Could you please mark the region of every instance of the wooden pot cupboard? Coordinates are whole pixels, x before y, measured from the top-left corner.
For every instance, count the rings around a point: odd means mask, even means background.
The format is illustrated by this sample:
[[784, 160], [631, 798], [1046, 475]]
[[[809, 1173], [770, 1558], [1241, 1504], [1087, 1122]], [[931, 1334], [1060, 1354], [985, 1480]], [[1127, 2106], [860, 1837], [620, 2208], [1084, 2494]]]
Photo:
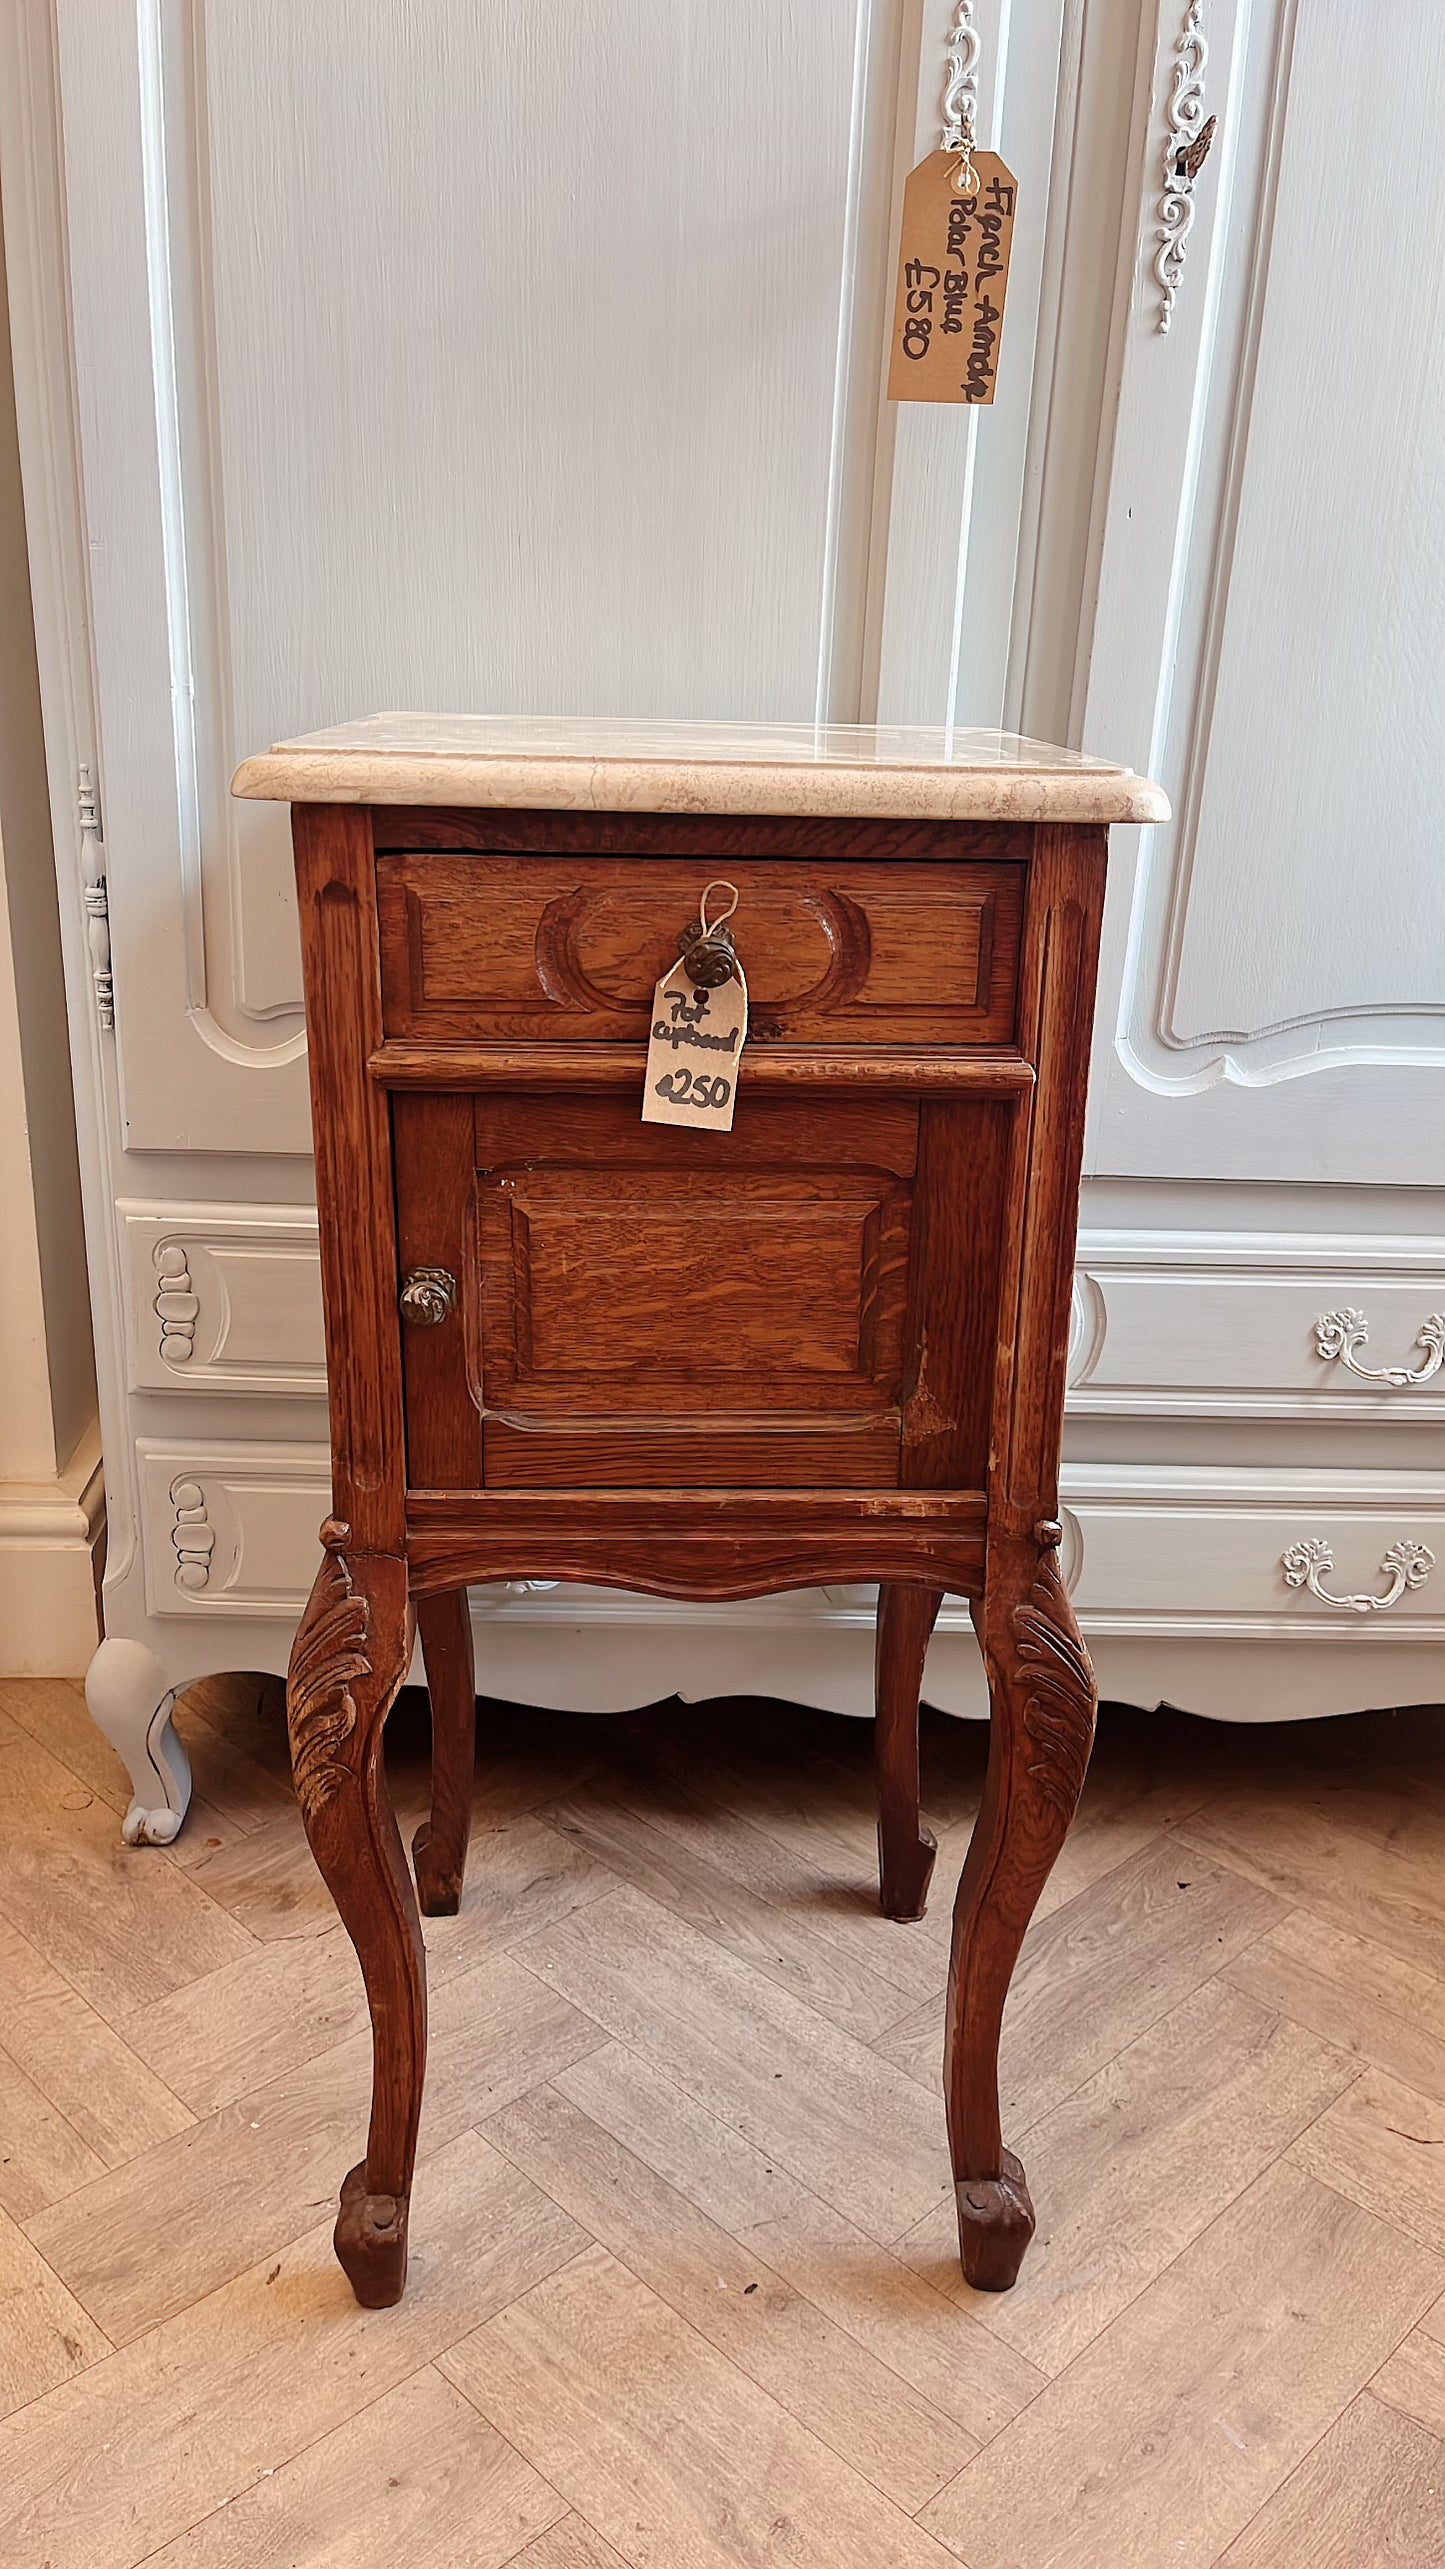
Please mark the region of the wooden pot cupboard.
[[[455, 1910], [463, 1890], [476, 1715], [468, 1584], [541, 1576], [692, 1600], [737, 1599], [838, 1581], [878, 1581], [876, 1728], [881, 1906], [896, 1921], [922, 1915], [935, 1848], [919, 1819], [918, 1708], [925, 1647], [945, 1594], [970, 1600], [988, 1675], [993, 1725], [987, 1787], [957, 1896], [944, 2077], [963, 2266], [975, 2286], [1008, 2288], [1035, 2225], [1023, 2169], [1000, 2135], [996, 2050], [1011, 1969], [1083, 1787], [1096, 1689], [1059, 1568], [1058, 1473], [1084, 1110], [1109, 823], [1167, 817], [1164, 796], [1127, 770], [996, 733], [379, 718], [282, 746], [240, 768], [237, 795], [290, 802], [303, 946], [332, 1441], [333, 1509], [292, 1657], [287, 1698], [296, 1786], [310, 1843], [360, 1958], [374, 2024], [374, 2091], [366, 2156], [343, 2183], [335, 2248], [362, 2303], [400, 2298], [425, 2054], [425, 1965], [417, 1913]], [[737, 890], [732, 928], [752, 1007], [730, 1132], [641, 1121], [651, 998], [713, 878]], [[415, 1617], [433, 1706], [433, 1802], [414, 1844], [415, 1895], [383, 1779], [382, 1725], [410, 1664]]]

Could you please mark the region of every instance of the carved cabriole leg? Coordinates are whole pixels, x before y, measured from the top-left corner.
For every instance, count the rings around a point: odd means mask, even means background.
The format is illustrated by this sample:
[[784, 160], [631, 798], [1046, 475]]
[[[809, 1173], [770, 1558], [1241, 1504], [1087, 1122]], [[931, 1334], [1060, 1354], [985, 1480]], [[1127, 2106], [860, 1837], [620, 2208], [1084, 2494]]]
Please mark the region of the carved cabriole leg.
[[460, 1903], [470, 1826], [475, 1761], [476, 1711], [473, 1643], [467, 1593], [465, 1589], [421, 1599], [416, 1610], [431, 1711], [432, 1753], [432, 1792], [430, 1816], [415, 1832], [412, 1849], [420, 1907], [426, 1915], [455, 1915]]
[[91, 1718], [123, 1760], [131, 1777], [133, 1798], [121, 1828], [126, 1845], [168, 1845], [180, 1831], [192, 1790], [187, 1754], [173, 1727], [175, 1692], [154, 1652], [134, 1640], [114, 1637], [101, 1642], [86, 1672], [85, 1695]]
[[1059, 1570], [1059, 1526], [1045, 1521], [1032, 1538], [991, 1538], [979, 1627], [992, 1704], [990, 1759], [984, 1795], [958, 1891], [948, 1989], [945, 2082], [962, 2262], [967, 2279], [977, 2288], [998, 2291], [1012, 2286], [1035, 2224], [1023, 2167], [1001, 2141], [998, 2089], [998, 2045], [1005, 1998], [1023, 1937], [1078, 1803], [1092, 1744], [1097, 1696], [1089, 1663]]
[[912, 1921], [922, 1918], [936, 1854], [936, 1838], [921, 1823], [918, 1725], [920, 1697], [926, 1648], [943, 1599], [940, 1591], [887, 1582], [880, 1588], [875, 1659], [875, 1763], [879, 1805], [878, 1832], [881, 1908], [890, 1919]]
[[337, 2256], [363, 2306], [383, 2306], [399, 2301], [405, 2284], [409, 2198], [425, 2066], [426, 2018], [424, 1953], [416, 1904], [384, 1778], [381, 1746], [385, 1716], [409, 1666], [411, 1636], [405, 1561], [386, 1554], [348, 1554], [349, 1528], [332, 1519], [321, 1528], [325, 1553], [293, 1646], [288, 1683], [288, 1717], [296, 1791], [310, 1845], [361, 1963], [373, 2028], [373, 2096], [366, 2158], [345, 2179], [334, 2237]]

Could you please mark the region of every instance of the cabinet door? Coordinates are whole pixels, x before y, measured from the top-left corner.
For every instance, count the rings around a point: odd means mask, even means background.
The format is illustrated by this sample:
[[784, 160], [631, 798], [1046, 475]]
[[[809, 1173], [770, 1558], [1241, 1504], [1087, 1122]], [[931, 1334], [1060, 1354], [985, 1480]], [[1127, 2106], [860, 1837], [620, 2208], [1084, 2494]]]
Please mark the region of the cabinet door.
[[[973, 506], [976, 423], [955, 411], [893, 418], [879, 393], [901, 175], [936, 140], [952, 1], [732, 0], [728, 7], [476, 6], [476, 0], [55, 1], [55, 96], [46, 95], [48, 9], [8, 0], [32, 88], [6, 178], [11, 186], [59, 133], [96, 706], [93, 729], [111, 907], [122, 1105], [135, 1148], [303, 1151], [308, 1139], [299, 976], [285, 812], [227, 799], [236, 759], [271, 739], [385, 707], [786, 719], [872, 716], [879, 653], [887, 666], [883, 711], [943, 720], [956, 700], [960, 528]], [[1064, 0], [978, 0], [983, 130], [1035, 171], [1015, 242], [1006, 367], [979, 488], [991, 603], [969, 627], [1005, 653]], [[963, 720], [998, 719], [997, 671], [965, 694]]]
[[1445, 267], [1445, 177], [1437, 115], [1445, 84], [1445, 11], [1408, 0], [1377, 27], [1352, 0], [1208, 0], [1202, 109], [1218, 117], [1217, 140], [1200, 174], [1167, 334], [1156, 267], [1175, 69], [1197, 68], [1179, 0], [1162, 0], [1117, 421], [1083, 735], [1160, 778], [1175, 803], [1170, 827], [1115, 835], [1089, 1166], [1098, 1174], [1445, 1183], [1445, 548], [1445, 352], [1438, 284]]

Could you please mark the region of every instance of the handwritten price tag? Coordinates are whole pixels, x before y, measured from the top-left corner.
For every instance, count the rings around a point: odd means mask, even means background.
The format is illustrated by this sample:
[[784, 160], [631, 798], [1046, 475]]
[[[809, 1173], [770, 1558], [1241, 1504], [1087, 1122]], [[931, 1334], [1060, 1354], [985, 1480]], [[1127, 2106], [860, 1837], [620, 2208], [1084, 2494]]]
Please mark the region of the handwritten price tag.
[[739, 1064], [747, 1029], [747, 997], [740, 966], [720, 988], [693, 988], [680, 962], [659, 980], [654, 990], [642, 1109], [643, 1122], [725, 1132], [732, 1130]]
[[997, 153], [979, 150], [972, 154], [978, 187], [960, 194], [956, 183], [962, 160], [958, 151], [939, 149], [918, 165], [906, 180], [888, 387], [889, 399], [990, 405], [994, 400], [1016, 206], [1016, 182]]

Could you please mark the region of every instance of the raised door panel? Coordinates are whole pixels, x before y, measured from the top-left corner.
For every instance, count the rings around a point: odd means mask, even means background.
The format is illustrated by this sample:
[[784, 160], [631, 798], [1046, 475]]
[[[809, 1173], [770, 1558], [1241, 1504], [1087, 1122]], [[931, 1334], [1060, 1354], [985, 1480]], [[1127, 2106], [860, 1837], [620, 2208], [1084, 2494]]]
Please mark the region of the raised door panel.
[[131, 1203], [117, 1206], [130, 1381], [133, 1389], [321, 1395], [326, 1391], [316, 1214], [310, 1207]]
[[897, 30], [892, 0], [662, 10], [631, 0], [591, 15], [551, 0], [523, 11], [444, 0], [247, 0], [245, 7], [55, 0], [67, 231], [121, 1076], [128, 1137], [135, 1148], [305, 1150], [308, 1139], [300, 986], [285, 812], [228, 801], [231, 767], [260, 744], [383, 706], [780, 718], [856, 712], [877, 392]]
[[[1171, 825], [1117, 836], [1105, 968], [1090, 1164], [1097, 1173], [1445, 1184], [1445, 701], [1429, 676], [1445, 649], [1445, 484], [1438, 469], [1445, 349], [1419, 285], [1445, 263], [1445, 174], [1435, 132], [1445, 77], [1445, 14], [1406, 9], [1352, 91], [1347, 148], [1320, 147], [1337, 125], [1340, 69], [1356, 59], [1362, 30], [1353, 0], [1223, 0], [1210, 12], [1201, 111], [1218, 114], [1218, 140], [1196, 183], [1166, 331], [1161, 331], [1161, 195], [1176, 68], [1200, 69], [1173, 3], [1161, 8], [1139, 250], [1124, 345], [1121, 402], [1085, 715], [1086, 735], [1162, 779], [1175, 803]], [[1379, 207], [1409, 257], [1382, 260]]]
[[[481, 1411], [487, 1484], [512, 1487], [781, 1487], [982, 1490], [987, 1470], [1012, 1108], [1006, 1101], [871, 1099], [866, 1092], [801, 1104], [757, 1097], [743, 1103], [732, 1135], [679, 1134], [641, 1125], [630, 1099], [478, 1097], [474, 1166], [464, 1166], [454, 1137], [436, 1138], [455, 1103], [419, 1095], [398, 1100], [405, 1255], [454, 1265], [461, 1284], [462, 1326], [405, 1333], [411, 1481], [453, 1491], [477, 1484], [476, 1444], [454, 1422]], [[437, 1183], [408, 1185], [431, 1119]]]
[[[807, 1167], [807, 1128], [825, 1120], [756, 1103], [739, 1138], [643, 1128], [611, 1101], [591, 1100], [580, 1117], [545, 1103], [478, 1102], [483, 1165], [476, 1190], [476, 1291], [468, 1303], [471, 1377], [484, 1419], [484, 1479], [489, 1486], [895, 1486], [900, 1475], [906, 1299], [918, 1109], [841, 1108], [830, 1118], [827, 1165]], [[882, 1133], [899, 1168], [866, 1164], [870, 1136]], [[513, 1124], [512, 1149], [499, 1142], [498, 1121]]]

